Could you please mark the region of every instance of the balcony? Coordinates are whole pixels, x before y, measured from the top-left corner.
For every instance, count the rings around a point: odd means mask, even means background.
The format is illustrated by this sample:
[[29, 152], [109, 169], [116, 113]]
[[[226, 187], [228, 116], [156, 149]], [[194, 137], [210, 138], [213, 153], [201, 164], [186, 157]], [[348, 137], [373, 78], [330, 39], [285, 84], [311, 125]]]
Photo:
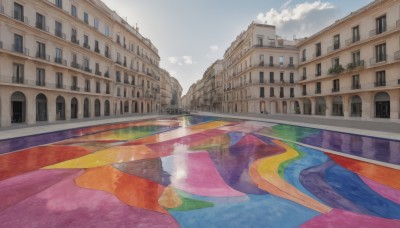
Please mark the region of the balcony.
[[110, 71], [106, 71], [104, 74], [104, 78], [105, 77], [109, 78], [110, 77], [109, 72]]
[[102, 76], [102, 72], [98, 70], [96, 70], [95, 73], [97, 76]]
[[17, 11], [13, 11], [13, 15], [12, 17], [16, 20], [23, 22], [27, 24], [29, 24], [29, 22], [28, 18], [19, 12]]
[[71, 88], [72, 91], [80, 91], [80, 87], [75, 86], [77, 85], [72, 85]]
[[288, 68], [295, 68], [295, 65], [293, 63], [289, 63], [288, 66]]
[[54, 62], [58, 64], [61, 64], [66, 66], [67, 65], [67, 61], [59, 57], [55, 57]]
[[284, 94], [282, 92], [279, 96], [280, 98], [284, 98]]
[[50, 57], [48, 54], [46, 57], [46, 53], [41, 52], [37, 52], [36, 54], [36, 58], [38, 58], [44, 60], [50, 61]]
[[394, 60], [400, 60], [400, 50], [395, 52], [394, 53]]
[[18, 77], [14, 76], [13, 78], [12, 76], [12, 83], [20, 84], [24, 84], [24, 78], [20, 76]]
[[12, 49], [15, 52], [20, 53], [25, 55], [29, 55], [29, 49], [23, 47], [22, 45], [18, 44], [13, 44]]
[[369, 33], [370, 37], [377, 35], [378, 35], [387, 31], [386, 26], [385, 24], [385, 26], [380, 28], [376, 28], [370, 31]]
[[110, 94], [110, 90], [108, 88], [106, 91], [106, 94]]
[[121, 60], [118, 60], [117, 58], [116, 62], [117, 64], [122, 65], [122, 64]]
[[353, 90], [357, 89], [361, 89], [361, 85], [359, 83], [357, 84], [352, 84], [351, 89]]
[[374, 87], [382, 87], [386, 86], [386, 81], [379, 81], [374, 83]]
[[49, 32], [49, 27], [44, 24], [46, 23], [41, 23], [37, 22], [35, 25], [36, 28], [43, 30], [47, 32]]
[[63, 31], [57, 30], [55, 32], [55, 36], [59, 37], [60, 38], [65, 40], [66, 38], [66, 34], [64, 33], [61, 32]]
[[83, 67], [83, 69], [85, 72], [92, 73], [92, 69], [91, 69], [88, 67]]
[[328, 69], [328, 74], [331, 75], [337, 75], [341, 73], [345, 70], [341, 64], [334, 66]]
[[305, 96], [307, 95], [307, 92], [306, 91], [302, 91], [302, 95]]
[[301, 59], [302, 62], [305, 62], [306, 61], [306, 57], [304, 55]]
[[71, 62], [71, 67], [72, 67], [76, 69], [81, 69], [81, 65], [76, 62]]
[[95, 52], [100, 54], [100, 49], [97, 47], [96, 46], [94, 50]]
[[332, 92], [339, 92], [340, 90], [340, 88], [338, 87], [334, 87], [333, 89], [332, 87]]
[[377, 55], [377, 56], [370, 59], [370, 65], [375, 65], [381, 63], [385, 63], [388, 59], [388, 55]]
[[348, 63], [346, 67], [346, 70], [350, 71], [360, 67], [360, 68], [364, 67], [365, 63], [364, 64], [364, 60], [361, 60], [356, 62], [350, 63]]
[[78, 40], [77, 40], [76, 36], [71, 36], [71, 42], [75, 44], [80, 45], [80, 41]]
[[353, 36], [353, 37], [346, 40], [345, 42], [346, 46], [348, 46], [352, 44], [356, 43], [360, 41], [360, 36]]
[[264, 66], [264, 61], [261, 61], [259, 64], [259, 66]]
[[58, 83], [54, 86], [58, 89], [66, 89], [66, 86], [65, 86], [61, 84], [58, 84]]
[[105, 51], [104, 55], [106, 56], [104, 57], [111, 58], [111, 56], [109, 52]]
[[317, 77], [322, 75], [322, 73], [320, 72], [316, 72], [315, 75]]
[[274, 67], [274, 63], [271, 63], [270, 61], [269, 66], [270, 67]]
[[83, 46], [85, 48], [89, 49], [90, 51], [91, 48], [89, 44], [88, 43], [84, 43]]
[[321, 94], [321, 89], [316, 89], [315, 92], [315, 94]]
[[36, 86], [45, 86], [46, 85], [45, 81], [38, 80], [40, 81], [36, 81]]
[[306, 80], [307, 78], [306, 74], [305, 76], [304, 74], [301, 79], [302, 80]]
[[90, 88], [89, 87], [85, 87], [84, 90], [86, 92], [90, 92]]

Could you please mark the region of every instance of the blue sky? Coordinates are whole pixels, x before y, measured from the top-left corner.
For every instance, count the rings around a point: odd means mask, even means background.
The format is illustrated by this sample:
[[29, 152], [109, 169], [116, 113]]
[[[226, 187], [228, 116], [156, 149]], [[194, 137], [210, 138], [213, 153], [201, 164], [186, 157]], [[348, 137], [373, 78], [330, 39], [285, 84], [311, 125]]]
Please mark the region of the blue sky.
[[181, 82], [184, 95], [191, 84], [200, 79], [207, 68], [217, 59], [222, 59], [225, 51], [240, 32], [246, 29], [252, 21], [260, 22], [265, 21], [269, 24], [277, 26], [277, 34], [292, 40], [294, 35], [299, 38], [311, 35], [337, 20], [373, 1], [374, 0], [310, 0], [306, 1], [302, 0], [103, 0], [109, 8], [116, 11], [121, 17], [126, 18], [131, 25], [138, 25], [141, 34], [152, 40], [153, 44], [158, 48], [161, 59], [161, 67], [167, 70]]

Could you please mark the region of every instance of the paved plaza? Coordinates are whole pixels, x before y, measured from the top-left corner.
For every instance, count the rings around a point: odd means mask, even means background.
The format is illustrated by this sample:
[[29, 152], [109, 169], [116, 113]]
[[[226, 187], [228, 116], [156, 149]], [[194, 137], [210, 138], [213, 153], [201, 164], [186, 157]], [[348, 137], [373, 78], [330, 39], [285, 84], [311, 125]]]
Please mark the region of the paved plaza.
[[93, 121], [27, 127], [21, 126], [0, 131], [0, 186], [2, 190], [0, 194], [0, 227], [80, 227], [84, 226], [103, 227], [325, 227], [400, 227], [400, 175], [399, 133], [392, 132], [388, 124], [398, 123], [382, 122], [379, 129], [372, 128], [374, 122], [367, 122], [358, 129], [350, 125], [335, 126], [333, 119], [317, 120], [313, 123], [289, 117], [285, 120], [278, 116], [255, 115], [251, 116], [202, 113], [184, 116], [153, 115], [143, 116], [127, 116], [116, 119], [100, 119]]

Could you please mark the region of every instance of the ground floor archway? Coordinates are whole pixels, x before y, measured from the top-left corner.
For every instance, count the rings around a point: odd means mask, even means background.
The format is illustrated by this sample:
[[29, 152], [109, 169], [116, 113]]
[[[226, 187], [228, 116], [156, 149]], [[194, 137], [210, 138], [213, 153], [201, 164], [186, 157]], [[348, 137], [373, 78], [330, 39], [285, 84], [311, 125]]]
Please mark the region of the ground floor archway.
[[78, 117], [78, 100], [76, 98], [72, 98], [71, 103], [71, 119], [77, 119]]
[[84, 100], [84, 118], [89, 118], [90, 116], [90, 111], [89, 100], [90, 99], [86, 98]]
[[375, 112], [375, 117], [378, 118], [390, 118], [390, 97], [388, 93], [384, 92], [380, 92], [376, 94], [374, 98]]
[[304, 111], [303, 111], [305, 115], [311, 115], [312, 113], [312, 107], [311, 100], [309, 99], [304, 99], [303, 107]]
[[23, 123], [25, 122], [26, 110], [26, 99], [25, 95], [21, 92], [17, 91], [19, 92], [14, 92], [11, 96], [11, 122], [14, 123]]
[[362, 115], [362, 102], [361, 98], [357, 95], [350, 97], [350, 115], [353, 117], [361, 117]]
[[65, 114], [65, 101], [64, 97], [60, 96], [59, 95], [56, 99], [56, 120], [64, 120], [66, 119]]
[[104, 106], [104, 116], [110, 116], [110, 102], [107, 100], [106, 99]]
[[97, 99], [95, 101], [95, 108], [94, 106], [95, 110], [95, 117], [100, 117], [101, 115], [101, 106], [100, 101], [101, 100]]
[[316, 100], [315, 114], [318, 115], [326, 115], [326, 103], [324, 98], [322, 97], [318, 97]]
[[36, 96], [36, 121], [47, 121], [47, 97], [43, 94], [41, 93]]
[[332, 103], [332, 116], [343, 116], [343, 104], [342, 97], [340, 96], [335, 96], [334, 98], [333, 96]]

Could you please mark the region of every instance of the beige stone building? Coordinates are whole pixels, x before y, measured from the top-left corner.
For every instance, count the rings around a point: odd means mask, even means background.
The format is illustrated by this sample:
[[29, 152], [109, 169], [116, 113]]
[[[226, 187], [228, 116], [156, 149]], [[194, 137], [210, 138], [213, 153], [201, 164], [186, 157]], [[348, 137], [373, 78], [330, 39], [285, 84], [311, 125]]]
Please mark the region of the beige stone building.
[[399, 119], [400, 89], [400, 1], [390, 0], [377, 0], [342, 19], [305, 40], [298, 45], [300, 57], [299, 72], [301, 79], [298, 85], [300, 93], [296, 94], [297, 101], [299, 101], [302, 113], [316, 115], [352, 117], [371, 118], [384, 118]]
[[177, 109], [182, 107], [181, 104], [182, 88], [179, 82], [176, 78], [170, 76], [169, 72], [165, 70], [161, 70], [161, 111], [164, 112], [171, 108], [173, 109]]
[[99, 0], [43, 0], [27, 1], [23, 0], [9, 1], [2, 0], [0, 6], [0, 126], [9, 126], [13, 123], [21, 123], [34, 124], [38, 122], [50, 122], [118, 115], [130, 113], [141, 113], [158, 112], [160, 108], [160, 72], [158, 51], [151, 41], [140, 34], [139, 29], [131, 26], [123, 19]]
[[253, 23], [245, 31], [241, 33], [226, 51], [224, 55], [223, 66], [224, 97], [222, 106], [224, 112], [276, 113], [295, 113], [297, 103], [293, 100], [295, 92], [295, 83], [299, 80], [297, 67], [298, 61], [298, 50], [296, 46], [296, 41], [290, 41], [279, 38], [276, 34], [274, 26], [262, 24]]
[[197, 96], [199, 97], [198, 106], [198, 110], [203, 111], [210, 111], [214, 112], [219, 110], [221, 110], [221, 105], [217, 105], [222, 103], [222, 83], [218, 84], [218, 82], [222, 82], [216, 78], [218, 77], [222, 78], [221, 72], [222, 72], [222, 60], [217, 60], [207, 69], [203, 75], [202, 79], [197, 83], [197, 89], [198, 91]]

